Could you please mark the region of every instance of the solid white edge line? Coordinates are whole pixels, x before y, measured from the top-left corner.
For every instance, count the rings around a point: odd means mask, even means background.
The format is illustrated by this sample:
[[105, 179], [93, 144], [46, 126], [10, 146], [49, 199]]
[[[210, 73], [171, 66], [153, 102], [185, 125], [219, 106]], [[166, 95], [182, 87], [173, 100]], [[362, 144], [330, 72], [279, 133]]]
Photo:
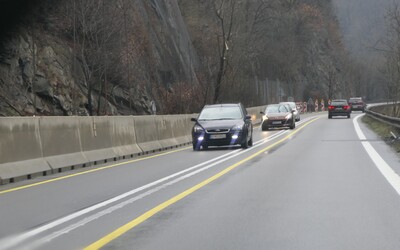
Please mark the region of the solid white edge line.
[[[364, 148], [367, 152], [371, 159], [374, 163], [375, 165], [382, 174], [399, 195], [400, 195], [400, 177], [386, 162], [373, 147], [368, 141], [362, 141], [362, 144]], [[364, 114], [360, 115], [359, 115], [353, 119], [353, 123], [357, 134], [360, 140], [366, 140], [366, 137], [362, 131], [359, 125], [358, 120]]]

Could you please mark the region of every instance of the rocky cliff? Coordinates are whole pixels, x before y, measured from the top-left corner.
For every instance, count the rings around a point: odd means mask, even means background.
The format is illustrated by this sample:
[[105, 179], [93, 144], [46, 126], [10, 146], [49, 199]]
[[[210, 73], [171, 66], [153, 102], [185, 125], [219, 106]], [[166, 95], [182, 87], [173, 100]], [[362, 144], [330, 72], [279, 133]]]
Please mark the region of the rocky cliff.
[[290, 97], [300, 101], [311, 98], [346, 98], [350, 95], [364, 96], [365, 90], [362, 69], [355, 67], [345, 51], [331, 1], [305, 0], [244, 0], [201, 0], [116, 0], [2, 0], [0, 8], [1, 15], [0, 38], [0, 116], [51, 115], [139, 115], [152, 113], [152, 103], [157, 107], [157, 114], [185, 113], [198, 112], [205, 103], [232, 102], [241, 102], [247, 106], [256, 106], [284, 100]]
[[[129, 114], [150, 114], [151, 101], [157, 99], [157, 91], [154, 91], [155, 85], [167, 86], [171, 91], [173, 83], [183, 81], [196, 83], [196, 56], [176, 1], [89, 1], [36, 1], [35, 5], [22, 0], [14, 6], [9, 0], [1, 3], [10, 7], [8, 11], [21, 15], [18, 20], [12, 20], [15, 25], [3, 27], [0, 51], [0, 116], [27, 115], [77, 115], [100, 114], [104, 115]], [[13, 10], [21, 8], [29, 9], [22, 12]]]

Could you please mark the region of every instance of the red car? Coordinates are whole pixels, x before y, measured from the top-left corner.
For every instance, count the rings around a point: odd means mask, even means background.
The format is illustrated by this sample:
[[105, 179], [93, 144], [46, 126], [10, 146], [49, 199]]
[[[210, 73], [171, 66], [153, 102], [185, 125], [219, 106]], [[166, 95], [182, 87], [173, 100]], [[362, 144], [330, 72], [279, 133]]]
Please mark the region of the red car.
[[348, 102], [351, 107], [351, 110], [355, 110], [362, 111], [364, 114], [365, 110], [365, 107], [366, 105], [362, 98], [363, 97], [351, 97]]
[[287, 127], [291, 129], [295, 129], [295, 118], [294, 114], [295, 110], [290, 110], [289, 106], [285, 104], [271, 104], [266, 107], [265, 112], [259, 112], [263, 115], [262, 117], [262, 121], [261, 125], [262, 131], [265, 131], [270, 129], [271, 128], [278, 128]]

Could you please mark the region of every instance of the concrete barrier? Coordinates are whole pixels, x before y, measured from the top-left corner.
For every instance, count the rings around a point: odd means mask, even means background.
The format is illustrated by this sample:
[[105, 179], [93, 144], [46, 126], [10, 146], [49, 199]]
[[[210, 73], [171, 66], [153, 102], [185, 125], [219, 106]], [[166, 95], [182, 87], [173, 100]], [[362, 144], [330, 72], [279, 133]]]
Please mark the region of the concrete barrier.
[[5, 184], [11, 182], [51, 173], [51, 169], [47, 162], [44, 159], [42, 153], [42, 145], [40, 140], [39, 123], [39, 119], [37, 118], [25, 117], [27, 118], [0, 118], [0, 184]]
[[112, 160], [116, 160], [118, 157], [117, 153], [114, 151], [112, 143], [112, 138], [111, 134], [114, 129], [114, 123], [112, 117], [104, 117], [79, 117], [79, 130], [80, 138], [82, 146], [82, 152], [86, 159], [90, 162], [96, 163], [99, 162], [106, 162]]
[[143, 152], [150, 152], [159, 150], [163, 148], [163, 146], [159, 143], [158, 130], [158, 129], [155, 116], [140, 116], [142, 117], [135, 116], [137, 117], [133, 117], [135, 125], [135, 130], [136, 140], [137, 144]]
[[155, 119], [157, 126], [158, 140], [161, 145], [163, 149], [174, 147], [180, 144], [177, 141], [174, 136], [174, 126], [173, 122], [176, 117], [177, 116], [169, 115], [167, 116], [157, 116]]
[[88, 159], [83, 155], [79, 131], [79, 120], [75, 117], [41, 117], [39, 121], [40, 134], [41, 138], [41, 143], [43, 147], [43, 155], [45, 159], [53, 169], [58, 169], [60, 170], [66, 168], [79, 167], [88, 162]]
[[[22, 118], [0, 118], [0, 184], [5, 184], [16, 180], [29, 178], [39, 175], [45, 175], [56, 171], [89, 165], [95, 162], [114, 160], [121, 158], [130, 157], [146, 152], [153, 152], [191, 142], [191, 130], [194, 124], [190, 119], [199, 115], [191, 114], [189, 115], [147, 116], [101, 117], [48, 117], [34, 118], [30, 117]], [[259, 123], [261, 118], [260, 111], [264, 110], [265, 106], [248, 108], [248, 112], [253, 118], [253, 124]]]
[[142, 151], [136, 142], [135, 125], [134, 120], [132, 116], [117, 116], [113, 118], [114, 125], [112, 128], [112, 133], [111, 131], [112, 139], [112, 146], [117, 155], [123, 158], [128, 157], [126, 156], [133, 157], [134, 155], [138, 155], [142, 153]]
[[173, 131], [173, 135], [176, 140], [179, 144], [180, 145], [190, 143], [192, 140], [191, 134], [191, 130], [194, 124], [194, 123], [190, 121], [191, 116], [190, 118], [188, 115], [175, 115], [177, 116], [172, 116], [170, 117], [172, 124]]

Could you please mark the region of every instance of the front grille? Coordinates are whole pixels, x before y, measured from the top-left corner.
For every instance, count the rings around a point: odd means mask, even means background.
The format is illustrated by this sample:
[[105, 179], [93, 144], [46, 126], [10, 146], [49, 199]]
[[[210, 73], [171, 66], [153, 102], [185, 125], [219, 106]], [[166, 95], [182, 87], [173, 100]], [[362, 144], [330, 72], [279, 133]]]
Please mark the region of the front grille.
[[206, 130], [206, 132], [211, 134], [215, 133], [213, 134], [218, 133], [227, 133], [231, 130], [229, 129], [208, 129], [210, 130]]
[[268, 120], [284, 120], [285, 118], [286, 117], [276, 116], [267, 117], [270, 119]]

